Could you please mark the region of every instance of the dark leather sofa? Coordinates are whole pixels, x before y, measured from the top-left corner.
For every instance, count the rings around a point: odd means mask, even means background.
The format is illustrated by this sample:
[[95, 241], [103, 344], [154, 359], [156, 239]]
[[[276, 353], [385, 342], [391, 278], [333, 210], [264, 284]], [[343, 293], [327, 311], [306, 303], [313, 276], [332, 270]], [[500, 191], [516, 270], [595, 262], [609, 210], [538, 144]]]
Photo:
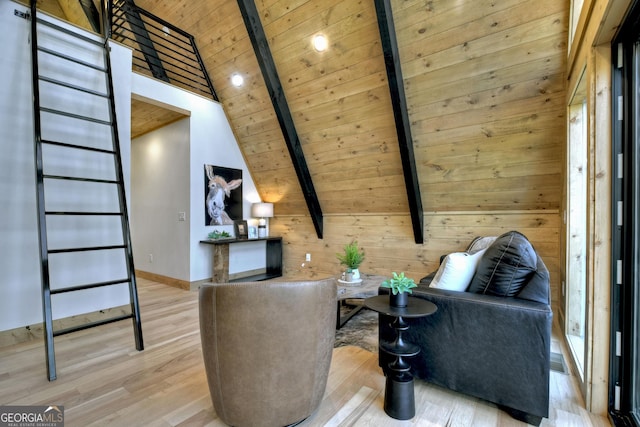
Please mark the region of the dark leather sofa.
[[[446, 388], [492, 402], [515, 418], [533, 425], [539, 425], [543, 417], [548, 417], [549, 401], [550, 350], [552, 319], [549, 288], [549, 271], [532, 246], [523, 248], [526, 237], [514, 231], [499, 237], [482, 256], [468, 290], [461, 292], [428, 287], [435, 274], [425, 277], [413, 291], [413, 297], [432, 301], [437, 307], [437, 312], [427, 317], [407, 320], [411, 327], [403, 335], [406, 341], [419, 345], [421, 351], [416, 357], [409, 359], [415, 377]], [[506, 296], [505, 288], [478, 287], [478, 275], [484, 275], [485, 283], [494, 281], [506, 283], [495, 263], [507, 262], [507, 276], [523, 265], [521, 252], [529, 250], [530, 273], [519, 271], [524, 282], [516, 295]], [[380, 340], [389, 340], [395, 338], [395, 332], [388, 326], [392, 318], [381, 315], [379, 325]], [[380, 349], [379, 360], [384, 371], [393, 358]], [[503, 245], [491, 253], [493, 246], [501, 241]], [[380, 293], [388, 293], [388, 289], [380, 288]], [[506, 279], [511, 285], [513, 275]], [[485, 256], [490, 259], [483, 263]]]

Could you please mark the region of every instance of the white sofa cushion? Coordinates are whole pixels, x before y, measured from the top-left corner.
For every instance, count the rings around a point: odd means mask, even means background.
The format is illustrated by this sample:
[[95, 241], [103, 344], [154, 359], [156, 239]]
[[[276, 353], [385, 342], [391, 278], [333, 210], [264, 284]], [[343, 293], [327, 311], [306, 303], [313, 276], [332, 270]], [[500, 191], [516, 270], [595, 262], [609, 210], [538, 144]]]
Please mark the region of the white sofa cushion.
[[457, 252], [448, 254], [443, 261], [429, 286], [429, 287], [457, 291], [465, 291], [468, 287], [473, 277], [479, 262], [486, 249], [482, 249], [472, 254], [465, 252]]

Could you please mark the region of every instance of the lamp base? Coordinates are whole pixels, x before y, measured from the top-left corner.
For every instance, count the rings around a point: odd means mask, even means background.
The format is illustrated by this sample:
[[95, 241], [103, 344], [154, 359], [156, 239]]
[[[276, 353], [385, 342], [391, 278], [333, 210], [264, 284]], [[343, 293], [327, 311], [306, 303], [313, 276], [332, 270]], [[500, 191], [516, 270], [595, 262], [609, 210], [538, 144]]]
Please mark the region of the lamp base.
[[258, 228], [258, 237], [261, 238], [266, 238], [267, 236], [267, 230], [265, 225], [259, 225]]

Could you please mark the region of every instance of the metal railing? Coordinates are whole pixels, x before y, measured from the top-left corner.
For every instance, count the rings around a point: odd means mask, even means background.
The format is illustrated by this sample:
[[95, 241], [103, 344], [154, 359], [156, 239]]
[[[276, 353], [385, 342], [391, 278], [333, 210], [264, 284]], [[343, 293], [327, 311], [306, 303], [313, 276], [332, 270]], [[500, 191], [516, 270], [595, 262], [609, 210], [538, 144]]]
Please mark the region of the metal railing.
[[200, 56], [193, 36], [143, 9], [138, 7], [130, 0], [109, 0], [107, 10], [110, 16], [111, 39], [133, 48], [133, 70], [145, 74], [182, 88], [213, 99], [219, 101]]

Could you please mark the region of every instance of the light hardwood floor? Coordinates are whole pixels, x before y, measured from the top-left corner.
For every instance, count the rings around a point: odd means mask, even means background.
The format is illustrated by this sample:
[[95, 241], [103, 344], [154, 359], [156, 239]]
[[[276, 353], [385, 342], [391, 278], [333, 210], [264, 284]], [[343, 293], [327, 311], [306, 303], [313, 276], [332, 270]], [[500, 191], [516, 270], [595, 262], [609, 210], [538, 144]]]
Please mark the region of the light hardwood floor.
[[[56, 338], [57, 381], [47, 382], [43, 342], [39, 340], [0, 349], [0, 405], [64, 405], [66, 426], [213, 426], [224, 425], [217, 419], [210, 400], [203, 366], [198, 325], [197, 292], [185, 291], [139, 278], [139, 295], [141, 304], [145, 350], [141, 352], [135, 351], [131, 322], [125, 321]], [[301, 426], [520, 426], [525, 424], [518, 422], [488, 403], [418, 381], [415, 390], [417, 414], [411, 421], [400, 421], [387, 417], [383, 410], [384, 378], [377, 364], [377, 355], [355, 347], [343, 347], [335, 350], [325, 397], [319, 409]], [[543, 426], [609, 426], [607, 419], [590, 414], [585, 410], [573, 376], [552, 371], [550, 418], [543, 420]]]

